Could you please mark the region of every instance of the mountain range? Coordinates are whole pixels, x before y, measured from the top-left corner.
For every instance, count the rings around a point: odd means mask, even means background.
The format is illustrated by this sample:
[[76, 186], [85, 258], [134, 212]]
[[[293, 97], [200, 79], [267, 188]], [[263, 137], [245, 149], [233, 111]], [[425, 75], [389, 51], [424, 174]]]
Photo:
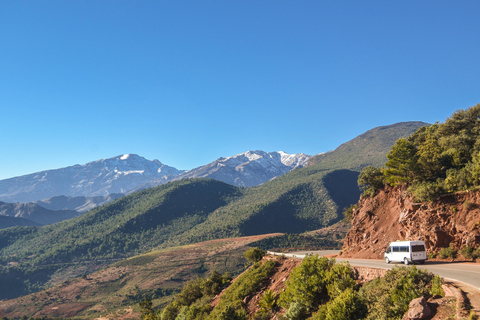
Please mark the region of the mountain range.
[[[0, 201], [9, 202], [28, 202], [39, 201], [38, 205], [55, 210], [61, 209], [72, 209], [83, 206], [78, 203], [85, 201], [85, 207], [89, 208], [87, 202], [99, 202], [94, 200], [80, 199], [70, 199], [74, 197], [103, 197], [113, 194], [125, 194], [177, 180], [188, 178], [208, 177], [238, 186], [249, 187], [258, 185], [283, 174], [293, 169], [304, 166], [311, 157], [304, 154], [289, 154], [282, 152], [249, 151], [226, 158], [220, 158], [209, 164], [187, 171], [178, 169], [163, 164], [157, 160], [150, 161], [136, 154], [126, 154], [107, 159], [99, 160], [82, 165], [76, 165], [59, 169], [49, 170], [13, 178], [0, 180]], [[64, 196], [69, 198], [49, 200], [43, 200], [59, 196]]]
[[[114, 200], [122, 196], [144, 189], [187, 178], [208, 177], [237, 186], [249, 187], [258, 185], [284, 174], [290, 170], [304, 166], [311, 157], [304, 154], [289, 154], [282, 152], [250, 151], [225, 158], [220, 158], [209, 164], [187, 171], [174, 168], [163, 164], [157, 160], [151, 161], [134, 154], [127, 154], [107, 159], [100, 160], [81, 165], [46, 171], [0, 181], [0, 201], [15, 202], [15, 204], [4, 203], [2, 207], [8, 207], [9, 211], [0, 209], [0, 215], [7, 215], [11, 217], [22, 217], [42, 225], [54, 223], [67, 219]], [[13, 219], [4, 224], [0, 223], [0, 228], [11, 226]], [[19, 221], [18, 225], [24, 225], [25, 221]]]

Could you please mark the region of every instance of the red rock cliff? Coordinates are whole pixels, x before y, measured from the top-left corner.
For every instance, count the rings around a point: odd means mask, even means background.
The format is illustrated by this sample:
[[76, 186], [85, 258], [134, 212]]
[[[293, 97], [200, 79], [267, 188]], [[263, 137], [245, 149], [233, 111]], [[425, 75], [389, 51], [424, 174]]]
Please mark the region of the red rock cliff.
[[358, 204], [358, 209], [353, 210], [352, 227], [348, 232], [342, 250], [342, 256], [354, 258], [366, 258], [383, 259], [383, 255], [390, 242], [398, 240], [425, 240], [427, 252], [437, 252], [444, 247], [448, 247], [451, 243], [457, 250], [467, 245], [476, 248], [480, 245], [480, 191], [462, 192], [442, 197], [436, 201], [424, 203], [416, 203], [403, 187], [388, 187], [379, 191], [375, 197], [362, 197]]

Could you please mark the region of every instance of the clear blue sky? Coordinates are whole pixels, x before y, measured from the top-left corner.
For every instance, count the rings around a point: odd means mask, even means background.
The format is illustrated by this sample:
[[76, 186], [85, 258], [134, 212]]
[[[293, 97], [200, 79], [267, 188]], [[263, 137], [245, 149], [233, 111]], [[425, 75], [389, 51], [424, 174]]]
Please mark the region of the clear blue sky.
[[405, 121], [442, 122], [457, 109], [467, 108], [480, 102], [480, 1], [281, 1], [206, 1], [87, 1], [17, 1], [0, 1], [0, 179], [107, 158], [126, 153], [134, 153], [182, 169], [190, 169], [210, 162], [221, 156], [229, 156], [249, 150], [279, 151], [312, 154], [328, 151], [374, 127]]

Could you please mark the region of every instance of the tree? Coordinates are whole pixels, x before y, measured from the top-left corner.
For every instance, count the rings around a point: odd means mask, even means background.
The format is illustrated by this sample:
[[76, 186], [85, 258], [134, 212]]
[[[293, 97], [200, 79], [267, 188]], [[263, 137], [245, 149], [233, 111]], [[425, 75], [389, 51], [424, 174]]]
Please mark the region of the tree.
[[359, 176], [357, 181], [359, 186], [364, 192], [366, 194], [374, 195], [376, 191], [384, 186], [384, 175], [381, 169], [371, 166], [366, 166], [362, 171]]
[[257, 247], [253, 248], [251, 248], [247, 250], [244, 254], [244, 257], [249, 261], [254, 263], [260, 261], [263, 257], [265, 255], [265, 251]]
[[415, 170], [418, 158], [417, 154], [417, 150], [414, 144], [406, 139], [402, 138], [396, 141], [396, 143], [391, 150], [387, 155], [388, 160], [386, 164], [387, 169], [385, 171], [386, 181], [391, 184], [396, 184], [408, 182], [412, 181], [415, 175]]
[[141, 319], [144, 320], [159, 320], [152, 307], [152, 301], [146, 297], [145, 296], [145, 300], [139, 303], [139, 304], [141, 311]]

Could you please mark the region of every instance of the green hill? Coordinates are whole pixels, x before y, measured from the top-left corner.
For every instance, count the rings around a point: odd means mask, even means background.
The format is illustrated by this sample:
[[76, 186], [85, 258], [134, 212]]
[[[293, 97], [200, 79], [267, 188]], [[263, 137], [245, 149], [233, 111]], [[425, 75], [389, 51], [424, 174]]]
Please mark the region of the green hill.
[[117, 260], [147, 252], [155, 248], [162, 248], [214, 239], [279, 232], [298, 233], [318, 229], [332, 224], [341, 219], [343, 209], [356, 202], [361, 194], [356, 183], [360, 168], [370, 165], [381, 165], [380, 157], [385, 155], [399, 137], [408, 136], [425, 123], [416, 122], [399, 124], [374, 129], [326, 154], [316, 157], [309, 166], [295, 170], [255, 188], [240, 188], [210, 179], [188, 179], [141, 191], [90, 211], [79, 217], [44, 227], [19, 227], [0, 230], [0, 288], [15, 286], [15, 290], [0, 290], [0, 299], [20, 295], [40, 289], [47, 283], [56, 283], [68, 276], [80, 276], [85, 264], [90, 272]]

